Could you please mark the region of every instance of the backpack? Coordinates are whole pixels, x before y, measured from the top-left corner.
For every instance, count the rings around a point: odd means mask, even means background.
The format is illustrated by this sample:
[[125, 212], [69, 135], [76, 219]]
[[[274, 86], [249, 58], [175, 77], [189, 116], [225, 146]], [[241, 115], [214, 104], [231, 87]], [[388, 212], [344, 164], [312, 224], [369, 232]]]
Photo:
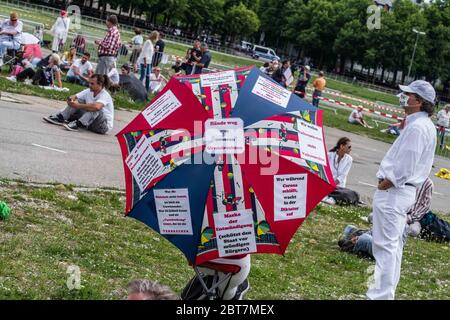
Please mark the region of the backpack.
[[333, 192], [329, 194], [329, 196], [335, 199], [337, 204], [344, 205], [356, 205], [360, 202], [360, 198], [359, 194], [355, 191], [345, 188], [337, 187]]
[[420, 220], [420, 223], [422, 228], [421, 232], [419, 236], [424, 239], [428, 239], [440, 242], [450, 241], [450, 224], [446, 221], [437, 217], [435, 214], [430, 211]]

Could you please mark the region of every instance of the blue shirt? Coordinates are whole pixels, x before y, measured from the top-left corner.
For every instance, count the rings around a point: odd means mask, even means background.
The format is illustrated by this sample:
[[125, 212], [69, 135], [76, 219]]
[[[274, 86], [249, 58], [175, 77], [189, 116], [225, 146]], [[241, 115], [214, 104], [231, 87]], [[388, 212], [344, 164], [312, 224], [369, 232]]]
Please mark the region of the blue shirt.
[[210, 52], [208, 51], [206, 51], [202, 53], [202, 55], [201, 59], [199, 63], [203, 65], [203, 67], [197, 66], [195, 66], [195, 74], [201, 74], [203, 68], [208, 68], [212, 58]]

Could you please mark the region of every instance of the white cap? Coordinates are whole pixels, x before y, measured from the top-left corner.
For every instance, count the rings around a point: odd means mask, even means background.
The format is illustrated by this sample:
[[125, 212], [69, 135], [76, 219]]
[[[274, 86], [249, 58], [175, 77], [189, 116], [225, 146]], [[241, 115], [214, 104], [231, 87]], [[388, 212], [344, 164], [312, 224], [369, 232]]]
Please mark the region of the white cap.
[[399, 85], [400, 90], [407, 93], [414, 93], [418, 95], [425, 100], [434, 104], [435, 102], [436, 94], [435, 90], [432, 85], [428, 82], [421, 80], [416, 80], [411, 83], [407, 86], [401, 85]]
[[305, 68], [305, 69], [309, 71], [310, 70], [310, 66], [306, 65]]

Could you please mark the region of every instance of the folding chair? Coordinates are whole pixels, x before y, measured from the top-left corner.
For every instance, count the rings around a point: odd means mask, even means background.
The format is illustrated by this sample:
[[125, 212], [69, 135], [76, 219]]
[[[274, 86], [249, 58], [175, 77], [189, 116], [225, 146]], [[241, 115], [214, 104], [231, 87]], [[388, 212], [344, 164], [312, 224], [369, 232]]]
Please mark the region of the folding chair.
[[[229, 264], [222, 264], [211, 262], [206, 262], [200, 265], [194, 265], [192, 266], [196, 274], [189, 282], [183, 291], [181, 296], [183, 300], [220, 300], [223, 298], [219, 293], [219, 286], [226, 282], [230, 281], [232, 276], [240, 272], [241, 268], [240, 266]], [[209, 275], [200, 271], [199, 268], [206, 268], [214, 270], [214, 275]], [[219, 273], [223, 273], [226, 275], [221, 279], [219, 279]], [[227, 285], [225, 291], [227, 290], [228, 284]]]
[[5, 56], [4, 55], [3, 65], [9, 65], [10, 67], [9, 73], [10, 72], [11, 72], [13, 68], [14, 65], [17, 64], [17, 55], [18, 53], [23, 51], [23, 47], [22, 44], [19, 43], [19, 48], [17, 49], [13, 48], [11, 49], [7, 49]]

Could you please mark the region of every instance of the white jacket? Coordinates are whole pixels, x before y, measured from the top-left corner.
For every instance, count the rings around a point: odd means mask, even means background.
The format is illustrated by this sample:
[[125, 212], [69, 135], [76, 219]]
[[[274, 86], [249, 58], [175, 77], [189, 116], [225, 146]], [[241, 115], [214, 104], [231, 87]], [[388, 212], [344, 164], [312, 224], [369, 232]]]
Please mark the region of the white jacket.
[[67, 17], [58, 17], [55, 22], [51, 29], [51, 34], [52, 32], [53, 36], [58, 38], [59, 39], [63, 39], [64, 43], [66, 41], [69, 30], [70, 24], [70, 19]]
[[152, 42], [149, 39], [145, 41], [141, 52], [137, 60], [137, 64], [144, 64], [144, 57], [146, 58], [146, 62], [147, 64], [151, 64], [153, 55], [154, 53], [154, 46]]

